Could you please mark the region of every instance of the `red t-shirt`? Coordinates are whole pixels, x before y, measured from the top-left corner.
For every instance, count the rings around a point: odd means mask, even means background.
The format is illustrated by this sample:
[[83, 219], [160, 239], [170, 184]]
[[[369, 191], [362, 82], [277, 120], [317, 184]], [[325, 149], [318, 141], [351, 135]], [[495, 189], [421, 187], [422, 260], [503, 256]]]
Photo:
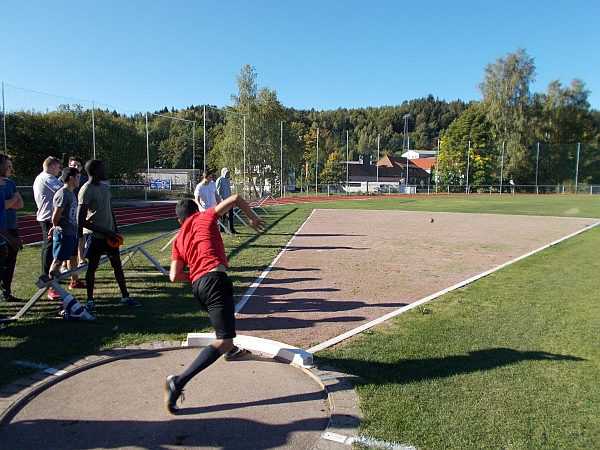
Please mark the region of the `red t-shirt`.
[[223, 264], [226, 268], [228, 265], [224, 245], [219, 231], [217, 221], [219, 219], [214, 206], [203, 212], [199, 212], [194, 214], [187, 219], [182, 226], [172, 246], [172, 260], [183, 261], [186, 265], [190, 267], [190, 280], [192, 284], [203, 275], [219, 264]]

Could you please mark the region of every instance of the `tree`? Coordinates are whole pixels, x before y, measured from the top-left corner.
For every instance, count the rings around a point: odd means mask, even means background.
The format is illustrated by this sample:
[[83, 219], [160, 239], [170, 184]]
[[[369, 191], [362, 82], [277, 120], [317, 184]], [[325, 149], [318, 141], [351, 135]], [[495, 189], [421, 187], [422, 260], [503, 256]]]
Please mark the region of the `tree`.
[[[276, 185], [280, 177], [280, 171], [288, 173], [291, 166], [297, 162], [288, 158], [293, 155], [297, 158], [298, 152], [294, 148], [296, 138], [293, 127], [285, 127], [282, 134], [281, 123], [287, 118], [286, 110], [278, 100], [276, 92], [264, 87], [259, 89], [256, 83], [257, 74], [252, 66], [246, 65], [240, 70], [240, 74], [237, 78], [238, 94], [231, 97], [235, 104], [231, 109], [232, 113], [226, 115], [226, 120], [221, 138], [214, 144], [221, 162], [231, 169], [233, 181], [241, 181], [245, 187], [249, 184], [254, 195], [261, 196], [267, 187]], [[281, 163], [281, 146], [285, 143], [287, 160]], [[244, 114], [245, 116], [245, 155], [243, 137], [244, 127]], [[245, 171], [247, 179], [242, 179]]]
[[328, 158], [321, 176], [323, 183], [330, 184], [336, 184], [346, 179], [346, 168], [344, 164], [345, 156], [341, 151], [335, 151], [330, 154]]
[[[494, 157], [496, 153], [491, 136], [491, 126], [480, 103], [474, 103], [459, 116], [449, 127], [441, 141], [438, 165], [438, 172], [441, 184], [464, 184], [468, 180], [470, 185], [487, 185], [497, 182], [497, 163]], [[467, 155], [470, 147], [470, 154]]]
[[515, 53], [509, 53], [505, 58], [499, 57], [494, 64], [488, 64], [485, 69], [485, 77], [483, 82], [479, 85], [479, 89], [483, 96], [483, 107], [491, 124], [492, 136], [496, 148], [501, 148], [502, 142], [505, 142], [504, 174], [507, 179], [512, 179], [518, 184], [524, 184], [530, 181], [534, 162], [528, 149], [534, 141], [535, 118], [531, 113], [530, 106], [534, 100], [529, 87], [535, 80], [536, 72], [533, 58], [529, 57], [523, 49], [519, 48]]

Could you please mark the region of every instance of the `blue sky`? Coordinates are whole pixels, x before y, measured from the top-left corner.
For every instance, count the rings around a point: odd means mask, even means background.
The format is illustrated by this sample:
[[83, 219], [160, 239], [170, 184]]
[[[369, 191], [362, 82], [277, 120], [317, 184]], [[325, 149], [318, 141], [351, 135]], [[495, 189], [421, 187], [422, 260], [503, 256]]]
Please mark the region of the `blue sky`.
[[220, 107], [233, 104], [229, 96], [237, 93], [236, 77], [246, 63], [256, 68], [258, 86], [275, 90], [284, 107], [321, 110], [391, 105], [430, 95], [448, 101], [481, 99], [477, 86], [484, 78], [484, 66], [522, 46], [535, 61], [538, 76], [531, 90], [544, 93], [552, 80], [558, 79], [567, 86], [574, 77], [581, 78], [592, 93], [589, 98], [593, 109], [600, 109], [600, 0], [568, 0], [426, 1], [235, 1], [139, 0], [61, 1], [0, 0], [0, 81], [12, 86], [77, 99], [82, 99], [141, 112], [208, 104]]

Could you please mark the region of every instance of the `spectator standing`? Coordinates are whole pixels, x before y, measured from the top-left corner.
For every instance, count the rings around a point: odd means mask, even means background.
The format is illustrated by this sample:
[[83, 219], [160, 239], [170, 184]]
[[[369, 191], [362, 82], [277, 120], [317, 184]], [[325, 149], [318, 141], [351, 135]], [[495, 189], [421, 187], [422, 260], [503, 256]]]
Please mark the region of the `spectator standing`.
[[[3, 275], [5, 263], [5, 259], [7, 252], [7, 242], [16, 252], [23, 248], [18, 238], [15, 237], [8, 233], [7, 228], [7, 224], [6, 203], [4, 195], [4, 189], [0, 189], [0, 273], [0, 280], [3, 280]], [[4, 154], [0, 154], [0, 176], [5, 179], [6, 173], [6, 158]]]
[[[12, 175], [13, 161], [9, 155], [5, 155], [5, 175], [0, 177], [0, 186], [4, 192], [7, 222], [7, 232], [16, 239], [20, 238], [19, 233], [17, 215], [16, 210], [23, 208], [24, 204], [21, 196], [18, 191], [17, 187], [13, 181], [8, 178]], [[12, 295], [12, 282], [18, 254], [18, 249], [15, 248], [9, 244], [4, 263], [4, 270], [2, 279], [0, 281], [0, 290], [3, 299], [9, 301], [22, 302], [23, 300]]]
[[201, 211], [206, 211], [212, 206], [218, 204], [221, 200], [218, 195], [215, 183], [212, 180], [212, 174], [209, 170], [204, 170], [202, 176], [202, 181], [195, 187], [195, 199]]
[[[231, 196], [230, 172], [228, 168], [223, 168], [221, 171], [221, 177], [217, 178], [216, 187], [217, 193], [219, 197], [222, 201], [226, 199]], [[234, 208], [232, 207], [226, 214], [228, 217], [229, 229], [231, 233], [235, 234], [236, 232], [233, 225], [234, 217]]]
[[[223, 242], [218, 229], [217, 220], [235, 205], [241, 209], [249, 219], [253, 229], [260, 233], [264, 230], [265, 222], [255, 214], [241, 197], [233, 195], [204, 212], [198, 212], [198, 206], [190, 199], [181, 199], [176, 206], [176, 214], [182, 226], [172, 246], [172, 258], [169, 277], [172, 282], [190, 282], [195, 299], [209, 315], [216, 334], [216, 340], [202, 350], [196, 359], [178, 376], [170, 375], [166, 378], [164, 389], [166, 410], [172, 414], [176, 414], [180, 411], [176, 403], [187, 382], [212, 364], [223, 354], [226, 360], [245, 354], [245, 350], [233, 345], [233, 339], [236, 335], [232, 283], [226, 273], [228, 265]], [[183, 270], [189, 266], [189, 272]]]
[[87, 297], [86, 310], [92, 314], [96, 312], [94, 295], [95, 275], [101, 256], [106, 254], [112, 266], [116, 280], [122, 293], [120, 303], [132, 306], [142, 306], [129, 295], [120, 257], [119, 247], [114, 247], [108, 244], [108, 240], [115, 241], [118, 230], [111, 204], [110, 188], [102, 182], [109, 178], [103, 161], [92, 159], [86, 163], [85, 169], [89, 176], [89, 180], [81, 189], [79, 193], [77, 218], [78, 226], [82, 227], [87, 243], [87, 257], [89, 262], [85, 281], [87, 288]]
[[[74, 168], [80, 173], [80, 179], [79, 186], [75, 187], [74, 194], [77, 199], [81, 187], [88, 181], [88, 177], [82, 174], [83, 168], [83, 161], [81, 157], [77, 156], [71, 156], [69, 159], [69, 167]], [[79, 238], [78, 243], [78, 264], [81, 265], [85, 264], [84, 257], [84, 250], [85, 242], [83, 234], [83, 229], [80, 227], [78, 227], [78, 234]]]
[[[54, 211], [51, 219], [53, 226], [51, 230], [53, 234], [53, 255], [54, 259], [49, 272], [50, 278], [55, 278], [60, 275], [60, 268], [65, 261], [69, 271], [77, 266], [78, 233], [77, 216], [77, 199], [74, 194], [74, 189], [78, 187], [80, 175], [78, 170], [72, 167], [68, 167], [63, 170], [60, 180], [63, 182], [63, 187], [56, 192], [53, 199]], [[78, 274], [72, 274], [69, 289], [85, 289], [86, 285], [78, 279]]]
[[80, 173], [80, 179], [79, 186], [76, 187], [74, 191], [75, 196], [77, 197], [80, 189], [88, 180], [88, 177], [82, 173], [83, 171], [83, 161], [81, 157], [77, 156], [71, 156], [69, 159], [69, 167], [74, 168]]
[[33, 185], [33, 189], [34, 197], [37, 208], [37, 219], [42, 229], [43, 240], [41, 254], [41, 267], [43, 275], [47, 275], [53, 258], [52, 253], [52, 235], [48, 233], [52, 227], [51, 218], [53, 210], [53, 198], [55, 193], [62, 187], [62, 183], [56, 178], [60, 172], [61, 168], [61, 163], [59, 159], [55, 157], [49, 156], [43, 161], [43, 170], [36, 178]]

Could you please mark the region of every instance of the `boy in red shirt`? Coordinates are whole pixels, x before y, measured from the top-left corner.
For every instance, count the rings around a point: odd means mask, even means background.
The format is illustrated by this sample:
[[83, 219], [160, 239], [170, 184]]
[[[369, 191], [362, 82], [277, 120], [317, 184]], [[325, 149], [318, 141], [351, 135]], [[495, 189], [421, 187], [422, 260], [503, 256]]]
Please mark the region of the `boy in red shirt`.
[[[176, 212], [178, 219], [182, 226], [172, 246], [172, 260], [169, 274], [171, 282], [191, 282], [194, 296], [202, 308], [208, 312], [212, 324], [215, 329], [216, 340], [205, 348], [185, 371], [180, 376], [170, 375], [165, 380], [165, 405], [168, 412], [175, 415], [180, 411], [176, 403], [184, 387], [193, 377], [216, 361], [224, 353], [227, 359], [244, 354], [245, 350], [235, 347], [232, 340], [236, 335], [232, 284], [226, 273], [228, 265], [223, 242], [218, 227], [217, 220], [235, 206], [239, 207], [248, 218], [253, 229], [260, 233], [265, 230], [265, 223], [251, 209], [244, 199], [236, 194], [203, 212], [198, 212], [198, 205], [191, 199], [182, 199], [177, 203]], [[189, 273], [182, 271], [189, 266]]]

